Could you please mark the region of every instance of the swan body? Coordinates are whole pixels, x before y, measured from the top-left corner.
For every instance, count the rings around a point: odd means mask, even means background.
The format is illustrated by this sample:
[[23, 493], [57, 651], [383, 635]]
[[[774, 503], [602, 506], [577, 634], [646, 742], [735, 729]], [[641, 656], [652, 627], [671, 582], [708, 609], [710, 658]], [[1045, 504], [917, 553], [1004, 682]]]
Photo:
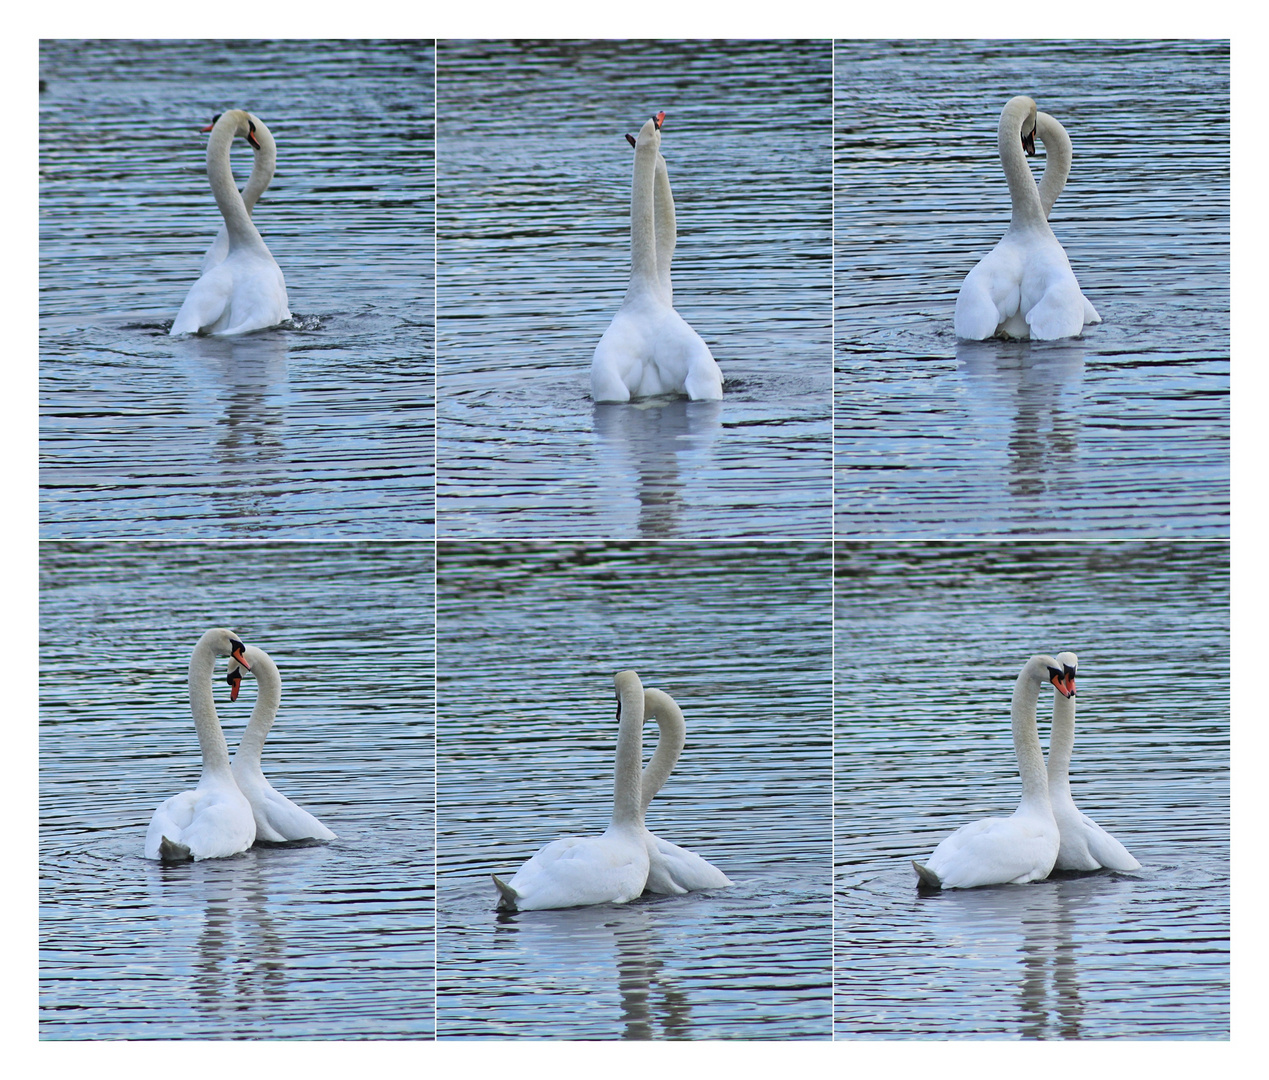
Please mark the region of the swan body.
[[663, 112], [645, 122], [636, 140], [631, 209], [631, 275], [624, 301], [596, 347], [591, 366], [592, 396], [596, 402], [626, 402], [633, 398], [683, 393], [693, 400], [721, 400], [723, 376], [706, 343], [673, 308], [670, 269], [676, 238], [676, 219], [667, 168], [659, 149]]
[[261, 757], [264, 744], [275, 720], [281, 698], [280, 677], [276, 665], [265, 651], [246, 645], [244, 666], [231, 659], [229, 678], [235, 698], [243, 671], [248, 671], [256, 677], [258, 688], [257, 700], [251, 718], [232, 761], [232, 773], [239, 788], [250, 804], [256, 826], [256, 840], [279, 842], [303, 840], [333, 840], [337, 834], [276, 790], [261, 771]]
[[255, 120], [244, 110], [232, 110], [221, 115], [212, 128], [207, 151], [207, 170], [212, 191], [224, 220], [228, 247], [224, 260], [210, 267], [192, 286], [169, 331], [173, 335], [189, 333], [223, 335], [233, 335], [274, 326], [290, 318], [285, 282], [281, 271], [253, 223], [243, 197], [235, 185], [230, 162], [230, 150], [234, 137], [245, 136], [254, 147], [260, 145], [255, 135]]
[[[253, 166], [247, 183], [240, 193], [248, 215], [252, 214], [254, 206], [273, 179], [276, 169], [276, 143], [267, 126], [255, 114], [247, 113], [254, 127], [253, 154]], [[205, 274], [213, 267], [224, 261], [229, 251], [228, 225], [223, 223], [204, 258], [200, 270], [200, 276]], [[203, 131], [210, 132], [219, 118], [219, 114]]]
[[[661, 894], [678, 895], [693, 891], [731, 886], [733, 882], [720, 870], [698, 855], [652, 834], [645, 826], [645, 837], [650, 863], [645, 891]], [[656, 717], [659, 729], [657, 748], [641, 777], [642, 806], [645, 811], [672, 771], [685, 745], [686, 725], [681, 711], [669, 694], [649, 688], [644, 690], [644, 717]]]
[[256, 828], [251, 806], [234, 779], [225, 738], [218, 719], [212, 694], [212, 678], [216, 657], [229, 656], [246, 667], [243, 642], [230, 630], [214, 628], [203, 635], [195, 647], [189, 667], [190, 701], [203, 759], [203, 770], [197, 788], [169, 798], [156, 809], [146, 834], [145, 857], [166, 861], [226, 857], [247, 850], [255, 840]]
[[1047, 769], [1050, 799], [1060, 834], [1060, 845], [1055, 869], [1089, 871], [1104, 868], [1125, 871], [1140, 869], [1141, 865], [1118, 840], [1076, 808], [1070, 791], [1069, 766], [1074, 741], [1076, 653], [1062, 652], [1055, 658], [1063, 665], [1066, 693], [1056, 692]]
[[618, 701], [618, 728], [612, 821], [600, 837], [567, 837], [550, 843], [533, 855], [507, 883], [496, 875], [492, 876], [499, 893], [498, 908], [510, 910], [535, 910], [627, 902], [641, 895], [648, 876], [649, 857], [644, 835], [641, 778], [642, 750], [641, 734], [644, 717], [644, 693], [636, 672], [623, 670], [614, 677]]
[[1005, 883], [1019, 884], [1046, 878], [1054, 866], [1059, 846], [1059, 833], [1049, 799], [1048, 784], [1036, 721], [1036, 710], [1042, 683], [1050, 681], [1061, 694], [1066, 694], [1063, 668], [1055, 658], [1038, 654], [1027, 661], [1015, 684], [1011, 710], [1013, 740], [1022, 782], [1022, 798], [1018, 809], [1008, 818], [987, 818], [965, 825], [940, 842], [925, 864], [912, 861], [922, 885], [944, 888], [966, 888]]
[[[1048, 225], [1047, 215], [1070, 172], [1070, 141], [1061, 125], [1049, 115], [1038, 112], [1033, 99], [1019, 96], [1009, 100], [1002, 112], [998, 129], [998, 146], [1012, 201], [1011, 223], [997, 246], [972, 269], [960, 288], [954, 318], [956, 337], [978, 341], [994, 336], [1048, 340], [1079, 336], [1085, 325], [1102, 321], [1082, 293], [1063, 248]], [[1033, 153], [1036, 134], [1058, 160], [1047, 164], [1039, 189], [1032, 178], [1025, 156]]]

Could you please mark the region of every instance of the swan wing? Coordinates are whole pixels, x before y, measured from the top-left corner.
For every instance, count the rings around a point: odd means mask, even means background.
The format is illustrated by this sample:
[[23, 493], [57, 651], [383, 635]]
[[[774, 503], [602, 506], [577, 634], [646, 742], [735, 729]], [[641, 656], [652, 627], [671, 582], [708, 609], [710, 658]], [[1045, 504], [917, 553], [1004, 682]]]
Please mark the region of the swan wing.
[[195, 860], [224, 857], [247, 850], [255, 840], [255, 824], [250, 805], [234, 784], [218, 784], [203, 787], [172, 797], [158, 808], [147, 832], [146, 855], [150, 858], [160, 858], [160, 849], [163, 839], [186, 846]]
[[333, 840], [337, 835], [313, 815], [300, 807], [277, 791], [265, 779], [263, 785], [246, 792], [256, 824], [256, 839], [272, 842], [282, 842], [304, 840]]
[[984, 819], [962, 827], [943, 840], [926, 863], [928, 870], [937, 876], [943, 888], [971, 888], [991, 884], [1024, 883], [1045, 878], [1053, 868], [1059, 845], [1057, 826], [1051, 821], [1023, 815], [1009, 817]]
[[646, 838], [650, 864], [645, 891], [661, 894], [678, 895], [691, 891], [727, 887], [734, 884], [723, 872], [703, 858], [690, 851], [658, 837], [648, 831]]
[[599, 837], [566, 837], [548, 844], [523, 865], [507, 885], [516, 895], [516, 907], [521, 910], [551, 909], [607, 903], [625, 903], [641, 894], [648, 875], [649, 859], [644, 844], [605, 834]]

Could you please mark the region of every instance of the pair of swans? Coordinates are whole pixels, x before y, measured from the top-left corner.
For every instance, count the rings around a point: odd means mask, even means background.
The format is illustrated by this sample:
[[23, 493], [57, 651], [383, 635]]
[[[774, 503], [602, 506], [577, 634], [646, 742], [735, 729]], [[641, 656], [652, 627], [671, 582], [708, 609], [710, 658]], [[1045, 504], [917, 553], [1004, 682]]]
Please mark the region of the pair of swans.
[[[685, 744], [685, 722], [681, 711], [669, 695], [655, 689], [644, 689], [635, 671], [621, 671], [614, 676], [618, 705], [618, 728], [612, 820], [608, 828], [600, 837], [568, 837], [552, 842], [532, 856], [507, 883], [493, 875], [499, 894], [498, 908], [513, 910], [534, 910], [629, 902], [645, 891], [675, 895], [733, 884], [724, 873], [699, 856], [652, 834], [643, 824], [646, 808], [669, 776]], [[656, 717], [660, 734], [652, 759], [642, 773], [642, 726], [649, 717]]]
[[706, 343], [673, 308], [671, 262], [676, 240], [676, 216], [666, 165], [660, 151], [661, 128], [665, 115], [663, 110], [644, 124], [636, 140], [627, 135], [635, 150], [631, 208], [631, 277], [623, 303], [595, 349], [591, 369], [592, 398], [598, 403], [616, 403], [654, 395], [685, 394], [693, 400], [721, 400], [724, 378]]
[[[207, 157], [208, 178], [224, 223], [203, 261], [201, 275], [188, 294], [170, 330], [170, 334], [234, 335], [278, 325], [291, 317], [283, 275], [251, 219], [252, 208], [273, 177], [276, 164], [276, 144], [266, 125], [257, 117], [243, 110], [232, 110], [217, 117], [205, 131], [210, 130]], [[240, 193], [235, 185], [229, 156], [234, 138], [245, 137], [255, 152], [252, 172], [246, 188]]]
[[[1012, 200], [1011, 223], [998, 245], [969, 272], [958, 295], [954, 319], [955, 334], [962, 339], [981, 340], [995, 336], [1049, 340], [1078, 336], [1085, 326], [1102, 320], [1080, 289], [1063, 248], [1048, 223], [1048, 216], [1069, 175], [1072, 156], [1070, 139], [1062, 125], [1049, 114], [1039, 112], [1032, 98], [1021, 96], [1012, 98], [1005, 106], [998, 125], [998, 145]], [[1038, 187], [1033, 179], [1025, 156], [1034, 154], [1034, 141], [1037, 134], [1046, 149], [1046, 167]]]
[[[1022, 782], [1022, 800], [1012, 817], [983, 819], [961, 827], [942, 841], [925, 864], [912, 861], [922, 885], [939, 888], [966, 888], [1005, 883], [1021, 884], [1046, 878], [1053, 870], [1140, 869], [1140, 863], [1113, 837], [1075, 807], [1069, 788], [1069, 765], [1074, 739], [1076, 654], [1066, 651], [1055, 657], [1035, 655], [1026, 663], [1015, 684], [1011, 708], [1013, 740]], [[1038, 734], [1036, 712], [1040, 691], [1047, 680], [1056, 691], [1047, 769]]]
[[[265, 741], [274, 722], [280, 700], [280, 678], [276, 666], [265, 651], [244, 644], [232, 630], [217, 628], [204, 633], [195, 647], [189, 667], [190, 702], [202, 755], [203, 769], [197, 788], [171, 797], [158, 807], [147, 830], [145, 857], [165, 861], [197, 860], [225, 857], [247, 850], [257, 840], [278, 842], [309, 839], [330, 840], [336, 835], [319, 821], [276, 791], [262, 774], [260, 760]], [[239, 747], [231, 762], [212, 694], [212, 678], [217, 657], [230, 657], [231, 700], [236, 698], [243, 671], [255, 675], [259, 687], [256, 705]]]

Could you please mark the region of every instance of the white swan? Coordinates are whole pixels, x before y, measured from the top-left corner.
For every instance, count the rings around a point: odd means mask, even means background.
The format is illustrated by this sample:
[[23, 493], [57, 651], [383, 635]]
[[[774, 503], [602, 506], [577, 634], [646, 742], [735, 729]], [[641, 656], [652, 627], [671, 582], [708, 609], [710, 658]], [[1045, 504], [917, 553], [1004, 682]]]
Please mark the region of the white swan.
[[[1012, 97], [1002, 112], [998, 129], [998, 146], [1012, 201], [1011, 223], [997, 246], [972, 269], [960, 288], [954, 316], [955, 333], [960, 339], [981, 340], [994, 336], [1051, 340], [1079, 335], [1085, 325], [1102, 321], [1082, 293], [1063, 249], [1048, 224], [1046, 215], [1066, 179], [1058, 184], [1059, 169], [1045, 189], [1046, 207], [1025, 158], [1034, 152], [1034, 139], [1037, 132], [1037, 108], [1031, 97]], [[1049, 135], [1059, 155], [1063, 138], [1069, 151], [1069, 142], [1061, 125], [1048, 116], [1040, 138]]]
[[[240, 193], [248, 215], [252, 214], [254, 206], [271, 182], [276, 170], [276, 143], [267, 126], [255, 114], [247, 113], [253, 127], [253, 166], [247, 183]], [[215, 239], [204, 257], [200, 270], [200, 276], [207, 273], [212, 267], [224, 261], [229, 251], [228, 227], [223, 222]], [[219, 113], [206, 128], [201, 129], [205, 133], [212, 131], [219, 118]]]
[[247, 850], [255, 840], [256, 829], [251, 806], [234, 779], [225, 738], [220, 725], [212, 694], [212, 677], [217, 656], [229, 656], [246, 665], [243, 642], [229, 629], [213, 629], [204, 634], [196, 645], [189, 666], [189, 686], [190, 702], [203, 759], [203, 770], [197, 787], [167, 799], [154, 813], [146, 835], [145, 857], [167, 861], [196, 860], [229, 856]]
[[1075, 807], [1070, 789], [1069, 766], [1074, 741], [1076, 654], [1062, 651], [1056, 658], [1064, 667], [1065, 692], [1055, 693], [1053, 717], [1047, 768], [1049, 793], [1054, 816], [1060, 832], [1060, 844], [1055, 869], [1089, 871], [1104, 868], [1127, 871], [1139, 869], [1141, 865], [1120, 842]]
[[1013, 740], [1022, 782], [1022, 798], [1018, 808], [1010, 818], [986, 818], [962, 827], [942, 841], [924, 865], [913, 861], [922, 885], [945, 888], [966, 888], [1003, 883], [1023, 883], [1046, 878], [1053, 867], [1059, 847], [1059, 834], [1049, 799], [1048, 784], [1036, 721], [1036, 707], [1043, 682], [1051, 682], [1061, 694], [1066, 694], [1063, 669], [1057, 660], [1047, 655], [1035, 655], [1026, 663], [1015, 684], [1011, 708]]
[[623, 670], [614, 677], [618, 702], [618, 728], [612, 821], [600, 837], [568, 837], [554, 841], [533, 855], [507, 883], [493, 875], [499, 894], [498, 908], [514, 910], [535, 910], [631, 901], [642, 894], [649, 870], [641, 797], [642, 727], [644, 716], [644, 693], [636, 672]]
[[290, 318], [285, 283], [281, 271], [251, 219], [242, 196], [235, 185], [230, 162], [230, 150], [234, 137], [245, 136], [254, 148], [258, 146], [252, 116], [243, 110], [232, 110], [221, 115], [212, 128], [207, 151], [207, 168], [209, 181], [228, 234], [228, 252], [223, 261], [213, 266], [194, 283], [179, 311], [170, 331], [174, 335], [186, 333], [232, 335], [274, 326]]
[[255, 676], [258, 684], [257, 699], [251, 718], [232, 761], [232, 771], [239, 788], [249, 801], [255, 819], [257, 840], [279, 842], [311, 839], [332, 841], [337, 835], [312, 815], [276, 791], [261, 771], [261, 757], [264, 745], [276, 717], [281, 697], [280, 678], [277, 667], [267, 653], [255, 646], [246, 646], [244, 666], [231, 659], [228, 681], [233, 688], [231, 699], [236, 698], [244, 670]]
[[636, 140], [631, 205], [631, 278], [623, 303], [595, 349], [591, 370], [592, 396], [596, 402], [625, 402], [633, 398], [667, 394], [685, 394], [693, 400], [718, 400], [722, 398], [723, 376], [706, 343], [673, 308], [670, 266], [676, 235], [676, 220], [667, 171], [659, 150], [661, 125], [665, 115], [662, 111], [645, 123]]
[[[720, 870], [698, 855], [654, 835], [644, 827], [644, 835], [650, 862], [649, 873], [644, 887], [647, 892], [676, 895], [692, 891], [731, 886], [733, 882]], [[641, 778], [642, 806], [644, 812], [671, 773], [685, 745], [686, 726], [682, 712], [675, 701], [667, 694], [659, 690], [649, 688], [644, 690], [644, 718], [656, 717], [659, 729], [659, 737], [655, 751]]]

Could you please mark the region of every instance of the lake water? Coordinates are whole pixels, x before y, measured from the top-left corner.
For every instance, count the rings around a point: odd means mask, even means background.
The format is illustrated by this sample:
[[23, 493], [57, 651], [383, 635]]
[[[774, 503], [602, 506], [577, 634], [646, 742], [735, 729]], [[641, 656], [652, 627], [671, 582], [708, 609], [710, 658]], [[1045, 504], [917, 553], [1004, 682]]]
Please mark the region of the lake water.
[[[1229, 529], [1229, 47], [1227, 42], [1097, 43], [1043, 42], [930, 42], [915, 44], [840, 41], [835, 51], [836, 309], [835, 515], [837, 536], [1069, 535], [1098, 537], [1227, 536]], [[1049, 218], [1082, 287], [1104, 320], [1077, 339], [1051, 343], [957, 342], [953, 329], [954, 302], [965, 274], [1004, 235], [1011, 207], [996, 147], [996, 126], [1005, 100], [1025, 93], [1065, 125], [1074, 145], [1071, 178]], [[1043, 152], [1038, 142], [1033, 172], [1043, 171]]]
[[[44, 41], [40, 54], [40, 273], [41, 537], [429, 537], [434, 519], [433, 43]], [[277, 174], [253, 217], [285, 276], [293, 320], [277, 329], [226, 339], [171, 338], [166, 334], [222, 221], [207, 184], [203, 125], [232, 106], [250, 109], [268, 125], [278, 144]], [[240, 185], [250, 172], [251, 151], [239, 140], [232, 156]]]
[[[40, 694], [40, 1034], [44, 1039], [301, 1038], [431, 1038], [434, 1032], [433, 558], [431, 545], [44, 543], [41, 554]], [[196, 785], [201, 763], [188, 701], [187, 672], [191, 650], [205, 629], [226, 624], [274, 658], [282, 677], [282, 709], [264, 752], [263, 769], [275, 786], [338, 833], [327, 846], [261, 846], [231, 858], [167, 866], [142, 858], [147, 824], [162, 800]], [[253, 680], [247, 679], [237, 702], [229, 705], [223, 660], [212, 685], [230, 747], [235, 747], [255, 701]]]
[[[1153, 1038], [1228, 1039], [1230, 1027], [1229, 551], [1225, 543], [1091, 544], [838, 544], [836, 567], [836, 1034], [838, 1038]], [[1020, 784], [1010, 736], [1009, 702], [1016, 676], [1031, 653], [1071, 649], [1080, 656], [1072, 779], [1075, 805], [1116, 836], [1143, 865], [1139, 872], [1060, 876], [1038, 883], [919, 895], [910, 859], [925, 857], [958, 826], [986, 816], [1007, 816], [1018, 806]], [[1038, 712], [1042, 742], [1047, 746], [1052, 694], [1042, 694]]]
[[[438, 303], [439, 317], [438, 510], [444, 537], [551, 536], [828, 536], [830, 531], [831, 301], [831, 52], [828, 42], [602, 43], [441, 43], [438, 55]], [[622, 301], [630, 273], [629, 217], [632, 153], [623, 136], [664, 108], [662, 143], [676, 202], [678, 233], [674, 262], [674, 305], [710, 346], [726, 377], [722, 404], [653, 401], [639, 406], [595, 406], [590, 398], [589, 370], [593, 349]]]
[[[827, 1039], [830, 1034], [830, 726], [831, 635], [828, 545], [589, 544], [471, 545], [441, 542], [438, 559], [438, 1036], [442, 1038], [665, 1039]], [[491, 873], [511, 874], [540, 847], [563, 835], [600, 834], [611, 816], [615, 733], [612, 674], [628, 666], [675, 698], [687, 718], [687, 746], [674, 774], [648, 810], [649, 829], [713, 861], [736, 883], [722, 890], [562, 911], [496, 912]], [[647, 758], [656, 740], [654, 723], [643, 733]]]

